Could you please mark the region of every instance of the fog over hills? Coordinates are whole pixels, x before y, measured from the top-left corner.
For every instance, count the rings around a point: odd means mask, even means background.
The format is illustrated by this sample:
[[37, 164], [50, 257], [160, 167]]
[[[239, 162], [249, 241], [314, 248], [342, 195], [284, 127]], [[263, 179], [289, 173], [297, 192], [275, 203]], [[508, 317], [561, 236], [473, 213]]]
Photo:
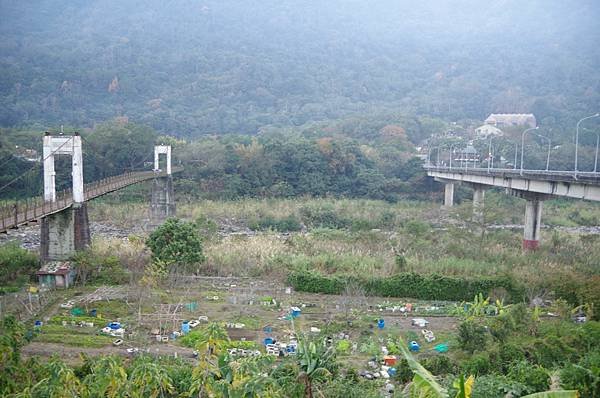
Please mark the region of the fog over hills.
[[600, 3], [590, 0], [573, 3], [561, 1], [390, 1], [371, 2], [351, 0], [310, 1], [268, 0], [249, 2], [236, 0], [120, 1], [27, 1], [1, 0], [0, 11], [0, 126], [59, 125], [90, 126], [118, 115], [135, 122], [148, 124], [160, 131], [185, 137], [226, 133], [254, 134], [267, 126], [285, 127], [356, 117], [428, 116], [448, 121], [485, 118], [489, 112], [534, 112], [540, 122], [554, 125], [568, 133], [579, 117], [597, 111], [600, 106]]

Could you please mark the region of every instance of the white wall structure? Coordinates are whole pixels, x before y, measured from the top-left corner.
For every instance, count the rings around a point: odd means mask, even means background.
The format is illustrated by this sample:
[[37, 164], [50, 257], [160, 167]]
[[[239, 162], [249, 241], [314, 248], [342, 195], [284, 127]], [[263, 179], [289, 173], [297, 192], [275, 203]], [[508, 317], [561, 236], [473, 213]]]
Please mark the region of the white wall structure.
[[171, 146], [169, 145], [157, 145], [155, 146], [154, 157], [154, 169], [155, 171], [159, 170], [159, 155], [162, 154], [166, 154], [166, 164], [167, 162], [166, 169], [167, 175], [171, 175]]
[[72, 158], [72, 186], [73, 202], [78, 203], [84, 203], [84, 197], [83, 171], [82, 144], [81, 138], [77, 132], [72, 136], [53, 136], [47, 133], [43, 139], [44, 194], [44, 201], [56, 202], [56, 187], [55, 178], [56, 174], [54, 164], [54, 156], [59, 155], [70, 155]]

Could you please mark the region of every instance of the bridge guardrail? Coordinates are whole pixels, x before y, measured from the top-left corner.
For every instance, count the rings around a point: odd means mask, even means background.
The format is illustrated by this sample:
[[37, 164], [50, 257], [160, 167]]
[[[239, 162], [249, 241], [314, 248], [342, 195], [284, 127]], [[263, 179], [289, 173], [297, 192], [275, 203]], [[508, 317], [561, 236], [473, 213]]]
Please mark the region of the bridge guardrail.
[[474, 167], [476, 168], [454, 167], [427, 165], [422, 166], [428, 171], [436, 171], [458, 173], [462, 174], [467, 173], [491, 175], [499, 175], [509, 177], [513, 177], [530, 178], [534, 177], [546, 180], [550, 179], [554, 179], [562, 181], [566, 181], [586, 183], [600, 184], [600, 172], [566, 171], [525, 169], [521, 171], [520, 169], [484, 168]]
[[[7, 230], [57, 212], [69, 207], [73, 204], [71, 189], [60, 191], [56, 193], [56, 201], [52, 202], [44, 201], [43, 197], [38, 197], [17, 201], [13, 204], [0, 207], [0, 233]], [[138, 172], [129, 172], [116, 176], [109, 177], [89, 183], [84, 185], [84, 200], [87, 201], [105, 194], [139, 182], [157, 177], [163, 177], [167, 176], [166, 171], [142, 171]], [[172, 167], [172, 173], [176, 173], [182, 171], [184, 167]]]

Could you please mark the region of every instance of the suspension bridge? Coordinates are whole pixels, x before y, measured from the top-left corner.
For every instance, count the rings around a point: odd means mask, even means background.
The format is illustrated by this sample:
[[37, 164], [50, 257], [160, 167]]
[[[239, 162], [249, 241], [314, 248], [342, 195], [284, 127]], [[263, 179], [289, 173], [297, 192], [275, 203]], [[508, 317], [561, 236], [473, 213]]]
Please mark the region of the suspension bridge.
[[[86, 184], [83, 183], [82, 137], [78, 134], [70, 135], [52, 135], [47, 132], [43, 138], [43, 155], [42, 159], [44, 187], [43, 196], [24, 200], [0, 207], [0, 233], [7, 233], [11, 230], [26, 224], [39, 222], [41, 227], [40, 258], [42, 263], [59, 262], [69, 260], [75, 252], [88, 246], [91, 241], [87, 211], [87, 201], [144, 181], [152, 180], [151, 217], [158, 221], [175, 215], [175, 205], [172, 180], [172, 175], [182, 171], [183, 167], [171, 167], [171, 146], [158, 145], [154, 147], [154, 166], [152, 170], [130, 171]], [[72, 188], [57, 193], [56, 188], [54, 158], [59, 155], [69, 155], [72, 159]], [[164, 169], [159, 168], [161, 155], [165, 155], [166, 160]], [[13, 180], [17, 180], [32, 169]]]

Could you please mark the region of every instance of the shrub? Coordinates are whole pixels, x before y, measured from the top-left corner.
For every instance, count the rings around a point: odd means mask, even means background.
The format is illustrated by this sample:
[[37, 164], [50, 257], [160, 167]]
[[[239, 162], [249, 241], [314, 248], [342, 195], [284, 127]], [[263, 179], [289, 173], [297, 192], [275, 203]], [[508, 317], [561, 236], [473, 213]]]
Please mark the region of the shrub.
[[322, 228], [343, 229], [351, 225], [351, 221], [337, 214], [332, 205], [325, 205], [321, 206], [305, 206], [300, 209], [300, 214], [304, 223], [314, 228]]
[[600, 397], [600, 351], [594, 351], [587, 354], [577, 365], [573, 364], [569, 364], [564, 368], [560, 372], [561, 387], [568, 389], [577, 389], [582, 397]]
[[473, 388], [471, 398], [503, 398], [509, 395], [515, 397], [521, 396], [527, 387], [520, 383], [513, 381], [502, 375], [484, 375], [476, 378]]
[[147, 246], [151, 249], [153, 260], [169, 265], [181, 267], [183, 271], [193, 272], [197, 270], [197, 266], [205, 260], [202, 243], [196, 225], [173, 218], [169, 218], [150, 235], [146, 242]]
[[126, 283], [128, 274], [122, 266], [119, 258], [113, 255], [106, 256], [96, 252], [93, 246], [91, 248], [78, 252], [73, 256], [73, 260], [76, 265], [77, 279], [81, 284], [92, 283], [117, 284]]
[[407, 261], [404, 255], [400, 254], [396, 254], [394, 259], [397, 270], [397, 271], [401, 272], [405, 270], [407, 265]]
[[525, 393], [534, 393], [548, 390], [550, 385], [550, 376], [546, 369], [538, 365], [531, 364], [525, 361], [514, 362], [509, 371], [508, 376], [510, 379], [523, 384], [527, 387]]
[[471, 320], [466, 320], [459, 325], [458, 336], [459, 344], [462, 349], [468, 352], [472, 353], [476, 351], [480, 351], [485, 349], [485, 345], [487, 338], [487, 331], [485, 327]]
[[422, 221], [416, 220], [409, 220], [404, 227], [404, 228], [410, 235], [414, 235], [416, 237], [422, 237], [426, 235], [430, 230], [430, 225]]
[[351, 345], [349, 341], [347, 340], [341, 340], [337, 342], [336, 349], [337, 353], [342, 354], [344, 355], [349, 353], [350, 351]]
[[499, 359], [502, 370], [507, 370], [512, 363], [524, 360], [526, 359], [525, 353], [521, 347], [521, 346], [514, 343], [505, 343], [500, 345], [499, 350]]
[[15, 285], [20, 285], [28, 281], [38, 268], [39, 262], [37, 255], [29, 251], [22, 248], [17, 243], [10, 243], [0, 246], [0, 284], [4, 285], [8, 284]]
[[504, 313], [490, 319], [488, 323], [489, 325], [490, 334], [497, 340], [503, 343], [508, 337], [515, 329], [515, 325], [514, 320], [509, 313]]
[[410, 367], [406, 359], [402, 358], [403, 359], [399, 359], [396, 365], [396, 374], [393, 379], [401, 383], [407, 383], [413, 379], [413, 372]]
[[295, 216], [291, 215], [284, 218], [276, 218], [269, 216], [256, 220], [251, 221], [249, 224], [249, 228], [253, 230], [274, 230], [280, 232], [284, 232], [299, 231], [302, 227], [300, 222]]
[[582, 327], [582, 332], [583, 340], [582, 338], [584, 344], [588, 350], [592, 349], [594, 347], [600, 347], [600, 322], [596, 321], [590, 321], [585, 323]]
[[199, 232], [200, 237], [204, 240], [208, 240], [215, 236], [218, 229], [218, 226], [216, 222], [209, 218], [204, 215], [200, 215], [195, 219], [195, 224]]
[[293, 286], [295, 290], [307, 292], [333, 294], [341, 294], [348, 280], [353, 280], [364, 288], [365, 294], [388, 297], [408, 297], [427, 300], [437, 300], [460, 301], [468, 300], [480, 293], [486, 294], [495, 287], [503, 287], [512, 294], [513, 299], [518, 299], [523, 291], [515, 285], [512, 279], [503, 277], [495, 278], [484, 278], [470, 279], [447, 277], [435, 274], [427, 275], [412, 273], [401, 273], [388, 278], [370, 278], [372, 279], [331, 276], [324, 276], [315, 272], [307, 271], [294, 271], [288, 277], [288, 283]]
[[468, 360], [464, 361], [461, 365], [462, 372], [466, 375], [471, 375], [478, 376], [488, 374], [492, 372], [492, 365], [490, 360], [489, 353], [483, 352], [471, 356]]
[[425, 368], [435, 375], [454, 374], [456, 369], [456, 364], [448, 357], [444, 355], [432, 356], [434, 357], [425, 358], [421, 363]]
[[535, 362], [540, 365], [548, 368], [571, 361], [577, 358], [577, 351], [564, 342], [560, 337], [551, 335], [541, 339], [537, 339], [533, 345], [533, 354]]

